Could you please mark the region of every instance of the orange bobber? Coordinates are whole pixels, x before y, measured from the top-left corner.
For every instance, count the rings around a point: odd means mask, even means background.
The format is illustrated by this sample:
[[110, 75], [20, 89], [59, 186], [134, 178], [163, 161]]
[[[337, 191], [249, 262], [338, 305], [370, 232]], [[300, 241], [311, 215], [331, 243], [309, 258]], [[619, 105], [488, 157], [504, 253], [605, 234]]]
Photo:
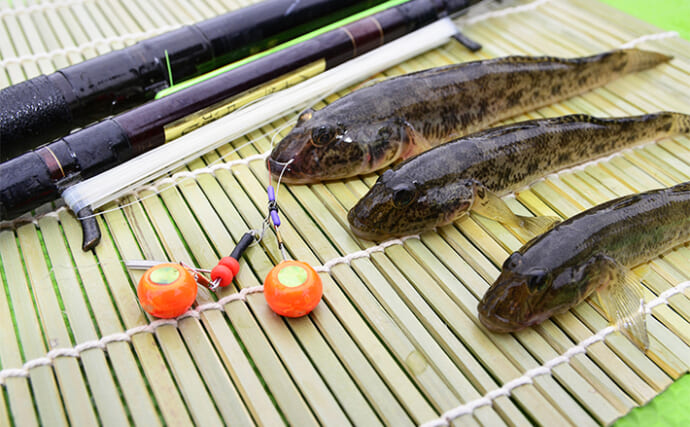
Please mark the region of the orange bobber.
[[164, 318], [174, 318], [186, 312], [192, 306], [197, 294], [197, 284], [192, 275], [188, 270], [179, 264], [167, 263], [154, 266], [145, 272], [138, 284], [137, 293], [140, 303], [144, 310], [155, 317]]
[[277, 314], [289, 317], [298, 317], [306, 315], [314, 309], [321, 299], [323, 291], [322, 282], [315, 270], [308, 264], [298, 261], [289, 260], [282, 262], [272, 269], [267, 276], [264, 283], [264, 295], [269, 306]]

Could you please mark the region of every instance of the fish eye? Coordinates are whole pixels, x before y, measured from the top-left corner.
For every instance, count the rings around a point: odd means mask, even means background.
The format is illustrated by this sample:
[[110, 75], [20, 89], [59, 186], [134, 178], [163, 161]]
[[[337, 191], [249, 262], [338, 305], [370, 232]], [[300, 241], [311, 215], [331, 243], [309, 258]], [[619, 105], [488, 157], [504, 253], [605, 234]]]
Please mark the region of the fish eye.
[[402, 208], [410, 204], [414, 199], [416, 195], [416, 188], [411, 184], [406, 183], [396, 187], [393, 190], [393, 202], [396, 207]]
[[509, 256], [504, 263], [503, 268], [505, 270], [513, 271], [521, 264], [522, 260], [521, 261], [522, 256], [519, 252], [515, 252]]
[[311, 133], [312, 144], [316, 146], [322, 146], [327, 144], [331, 142], [335, 137], [335, 130], [329, 126], [323, 125], [313, 129]]
[[298, 123], [301, 123], [308, 120], [312, 118], [314, 111], [313, 109], [309, 108], [308, 108], [301, 113], [298, 118]]

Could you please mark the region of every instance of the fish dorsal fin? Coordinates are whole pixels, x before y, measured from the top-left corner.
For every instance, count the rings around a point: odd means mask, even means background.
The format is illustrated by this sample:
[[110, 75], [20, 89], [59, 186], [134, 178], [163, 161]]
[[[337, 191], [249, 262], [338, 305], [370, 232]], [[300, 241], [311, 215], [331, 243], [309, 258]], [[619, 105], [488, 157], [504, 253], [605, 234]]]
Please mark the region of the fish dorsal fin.
[[674, 192], [683, 192], [690, 191], [690, 181], [682, 183], [681, 183], [671, 187], [671, 191]]
[[645, 198], [640, 194], [634, 194], [627, 197], [622, 198], [618, 200], [610, 205], [610, 209], [614, 210], [618, 209], [622, 209], [634, 205]]
[[637, 346], [643, 350], [649, 348], [649, 343], [646, 325], [646, 314], [644, 310], [644, 301], [642, 293], [642, 287], [639, 277], [631, 270], [611, 258], [606, 257], [606, 262], [612, 266], [610, 279], [598, 289], [598, 296], [609, 321], [613, 324], [617, 324], [621, 332]]
[[539, 128], [541, 124], [537, 121], [531, 120], [529, 121], [519, 122], [496, 127], [476, 132], [468, 136], [468, 138], [477, 138], [488, 139], [497, 138], [502, 136], [511, 134], [518, 131], [524, 131]]

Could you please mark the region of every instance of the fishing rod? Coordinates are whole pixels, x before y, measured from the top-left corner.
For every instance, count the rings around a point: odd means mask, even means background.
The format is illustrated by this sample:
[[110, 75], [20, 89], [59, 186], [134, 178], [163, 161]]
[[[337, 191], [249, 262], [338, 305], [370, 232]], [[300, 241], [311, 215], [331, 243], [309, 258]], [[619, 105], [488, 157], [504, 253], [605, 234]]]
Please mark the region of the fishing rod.
[[201, 74], [271, 47], [378, 4], [386, 0], [339, 1], [335, 0], [266, 0], [250, 6], [234, 11], [139, 42], [133, 45], [59, 70], [49, 75], [42, 75], [0, 90], [0, 160], [6, 160], [66, 134], [73, 129], [121, 112], [153, 98], [156, 93], [172, 84]]
[[[166, 143], [166, 126], [192, 113], [266, 81], [306, 66], [317, 66], [324, 71], [445, 16], [461, 12], [479, 0], [412, 0], [264, 57], [226, 73], [201, 82], [193, 86], [73, 133], [41, 148], [0, 164], [0, 220], [14, 218], [44, 203], [58, 198], [61, 192], [76, 182], [102, 172], [135, 156]], [[76, 212], [82, 223], [84, 234], [84, 249], [90, 249], [100, 240], [100, 231], [89, 206], [84, 206]]]

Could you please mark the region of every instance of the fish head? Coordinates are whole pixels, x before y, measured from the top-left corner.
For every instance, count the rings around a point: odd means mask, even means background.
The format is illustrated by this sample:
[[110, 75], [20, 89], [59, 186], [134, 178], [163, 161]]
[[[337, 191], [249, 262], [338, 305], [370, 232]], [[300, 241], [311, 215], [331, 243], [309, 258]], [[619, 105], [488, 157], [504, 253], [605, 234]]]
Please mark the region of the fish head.
[[546, 290], [550, 285], [552, 276], [547, 270], [535, 266], [524, 272], [522, 254], [516, 251], [505, 261], [501, 273], [483, 297], [478, 306], [478, 316], [481, 323], [491, 331], [505, 333], [518, 331], [541, 322], [546, 318], [535, 312], [534, 307], [540, 305], [546, 294]]
[[[514, 332], [540, 323], [555, 314], [560, 313], [580, 302], [591, 290], [593, 272], [591, 263], [561, 265], [550, 268], [530, 257], [523, 256], [523, 252], [530, 244], [513, 253], [505, 262], [500, 275], [483, 297], [478, 306], [478, 313], [481, 323], [494, 332]], [[543, 259], [549, 255], [539, 254]]]
[[423, 179], [438, 172], [433, 170], [417, 171], [418, 173], [407, 174], [397, 168], [385, 172], [368, 192], [348, 213], [348, 220], [353, 233], [361, 238], [369, 240], [382, 240], [386, 238], [403, 236], [427, 231], [451, 222], [469, 211], [474, 199], [474, 182], [467, 180], [443, 185], [435, 179]]
[[296, 124], [289, 134], [274, 147], [267, 160], [268, 167], [273, 175], [277, 177], [283, 172], [283, 181], [290, 183], [311, 183], [346, 178], [368, 173], [383, 168], [399, 158], [409, 141], [407, 124], [398, 120], [350, 117], [347, 121], [334, 118], [336, 114], [308, 109], [301, 114]]

